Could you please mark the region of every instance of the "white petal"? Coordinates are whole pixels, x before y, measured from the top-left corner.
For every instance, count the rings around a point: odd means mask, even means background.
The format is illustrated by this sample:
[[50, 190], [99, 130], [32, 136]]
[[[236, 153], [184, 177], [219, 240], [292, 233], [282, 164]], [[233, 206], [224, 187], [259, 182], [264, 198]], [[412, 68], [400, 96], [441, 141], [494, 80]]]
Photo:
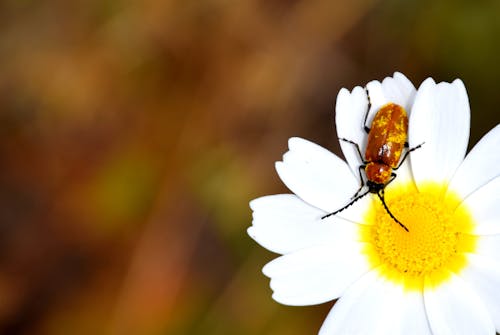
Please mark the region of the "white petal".
[[373, 81], [367, 84], [371, 106], [370, 113], [367, 123], [370, 124], [377, 111], [384, 105], [391, 102], [400, 105], [410, 114], [416, 92], [414, 85], [402, 74], [398, 72], [395, 72], [393, 77], [386, 77], [383, 82]]
[[398, 308], [402, 310], [397, 323], [400, 326], [395, 328], [394, 334], [417, 335], [432, 335], [427, 317], [423, 296], [422, 292], [409, 291], [411, 292], [404, 292], [404, 296]]
[[494, 178], [500, 175], [500, 125], [498, 125], [487, 133], [474, 147], [469, 153], [456, 172], [451, 181], [449, 188], [456, 192], [464, 198], [475, 190]]
[[[368, 99], [365, 89], [358, 86], [353, 89], [352, 93], [344, 88], [339, 91], [336, 102], [336, 112], [335, 116], [336, 122], [337, 135], [339, 139], [343, 138], [354, 142], [358, 144], [362, 151], [366, 146], [367, 135], [364, 129], [364, 118], [368, 108]], [[343, 153], [354, 175], [358, 177], [358, 168], [362, 163], [360, 156], [354, 145], [340, 140], [340, 145]]]
[[420, 293], [410, 292], [405, 292], [401, 287], [379, 277], [374, 270], [364, 276], [347, 290], [345, 294], [338, 300], [330, 312], [320, 330], [320, 335], [346, 334], [371, 334], [390, 335], [409, 334], [422, 335], [431, 334], [426, 319], [422, 296]]
[[475, 191], [462, 202], [458, 209], [464, 208], [471, 213], [475, 224], [474, 229], [474, 234], [481, 235], [496, 234], [500, 234], [500, 177], [497, 177]]
[[283, 162], [276, 162], [276, 169], [280, 177], [289, 189], [306, 202], [327, 212], [333, 212], [342, 206], [355, 192], [359, 186], [358, 182], [345, 162], [329, 151], [313, 143], [303, 139], [297, 138], [291, 138], [289, 141], [289, 150], [283, 157]]
[[[405, 160], [397, 170], [393, 170], [393, 173], [397, 174], [396, 175], [396, 177], [393, 182], [392, 182], [387, 186], [386, 193], [392, 187], [396, 186], [400, 183], [406, 184], [409, 182], [414, 182], [413, 175], [411, 169], [411, 157], [412, 153], [410, 153], [406, 158]], [[405, 152], [406, 151], [403, 151], [403, 156]]]
[[294, 195], [288, 194], [267, 196], [256, 199], [250, 202], [250, 206], [253, 211], [253, 217], [252, 226], [248, 228], [248, 234], [262, 246], [271, 251], [282, 254], [292, 252], [304, 248], [316, 245], [330, 243], [340, 239], [349, 239], [354, 240], [359, 233], [359, 228], [354, 224], [332, 216], [324, 220], [320, 219], [324, 212], [316, 208], [309, 205]]
[[[397, 84], [395, 88], [391, 87], [390, 83], [388, 83], [388, 86], [385, 90], [386, 94], [389, 98], [394, 100], [395, 103], [399, 104], [405, 108], [409, 112], [411, 112], [411, 108], [413, 104], [415, 95], [417, 91], [415, 87], [411, 81], [403, 74], [399, 72], [395, 72], [393, 76], [394, 80]], [[383, 81], [383, 85], [386, 85], [387, 78]]]
[[409, 143], [411, 147], [424, 143], [421, 148], [412, 152], [411, 162], [413, 174], [418, 184], [428, 181], [441, 182], [448, 182], [464, 158], [469, 137], [470, 111], [467, 94], [463, 82], [457, 79], [452, 83], [440, 83], [436, 85], [433, 79], [429, 78], [422, 83], [416, 95], [409, 123]]
[[472, 289], [459, 277], [452, 274], [450, 280], [434, 288], [432, 284], [426, 278], [424, 292], [424, 300], [428, 318], [433, 334], [437, 335], [448, 334], [453, 335], [462, 334], [466, 335], [473, 334], [480, 334], [490, 335], [495, 334], [495, 328], [488, 311], [483, 303]]
[[477, 237], [477, 244], [475, 252], [477, 254], [494, 259], [495, 260], [500, 260], [500, 235], [481, 235]]
[[280, 303], [288, 305], [310, 305], [322, 303], [338, 298], [345, 290], [363, 274], [369, 271], [369, 265], [366, 258], [361, 252], [364, 244], [360, 243], [344, 241], [343, 243], [313, 247], [282, 256], [268, 263], [263, 269], [264, 274], [271, 278], [271, 287], [274, 291], [273, 298]]
[[487, 258], [478, 256], [473, 254], [468, 255], [469, 264], [460, 275], [471, 287], [481, 299], [487, 308], [495, 326], [497, 332], [500, 332], [500, 263]]

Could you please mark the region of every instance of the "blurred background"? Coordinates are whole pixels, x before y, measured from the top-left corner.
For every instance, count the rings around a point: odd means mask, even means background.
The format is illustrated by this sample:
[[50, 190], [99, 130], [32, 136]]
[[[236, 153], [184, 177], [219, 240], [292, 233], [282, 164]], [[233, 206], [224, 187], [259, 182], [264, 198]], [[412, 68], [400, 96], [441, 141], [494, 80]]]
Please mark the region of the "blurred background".
[[54, 1], [1, 0], [0, 11], [0, 334], [316, 334], [332, 303], [308, 307], [290, 307], [277, 304], [271, 298], [268, 280], [261, 273], [261, 267], [276, 256], [260, 247], [245, 234], [252, 218], [247, 202], [262, 195], [288, 192], [274, 172], [274, 164], [286, 150], [289, 136], [303, 136], [339, 153], [333, 122], [333, 108], [338, 90], [389, 76], [396, 70], [404, 73], [418, 86], [428, 75], [445, 82], [460, 76], [468, 89], [472, 111], [471, 146], [500, 121], [498, 108], [500, 36], [499, 1], [258, 0], [252, 1], [204, 0], [193, 1], [127, 0]]

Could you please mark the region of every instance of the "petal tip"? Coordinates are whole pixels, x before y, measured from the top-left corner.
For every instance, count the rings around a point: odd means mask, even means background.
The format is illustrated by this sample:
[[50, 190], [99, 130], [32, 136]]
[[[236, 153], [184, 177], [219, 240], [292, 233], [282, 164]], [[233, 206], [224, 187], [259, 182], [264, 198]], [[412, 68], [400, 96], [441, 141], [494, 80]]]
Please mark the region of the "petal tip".
[[275, 168], [279, 175], [279, 171], [283, 168], [284, 162], [282, 161], [276, 161], [275, 164]]
[[465, 93], [467, 95], [465, 86], [462, 80], [458, 78], [451, 83], [451, 85], [455, 87], [463, 93]]
[[424, 87], [433, 86], [437, 85], [436, 84], [436, 83], [432, 77], [429, 77], [423, 81], [420, 86], [419, 90]]
[[254, 199], [250, 201], [249, 202], [249, 208], [253, 211], [255, 211], [256, 203], [256, 201], [260, 198], [255, 198], [257, 199]]
[[345, 96], [350, 94], [350, 91], [344, 87], [340, 89], [337, 95], [337, 99], [339, 99], [340, 96]]
[[310, 142], [300, 137], [295, 136], [290, 138], [289, 138], [288, 142], [288, 146], [289, 150], [293, 150], [295, 148], [299, 145]]
[[249, 236], [253, 239], [255, 240], [255, 230], [254, 226], [249, 226], [251, 227], [248, 227], [246, 231]]
[[262, 272], [266, 277], [271, 278], [272, 274], [272, 261], [268, 263], [262, 268]]

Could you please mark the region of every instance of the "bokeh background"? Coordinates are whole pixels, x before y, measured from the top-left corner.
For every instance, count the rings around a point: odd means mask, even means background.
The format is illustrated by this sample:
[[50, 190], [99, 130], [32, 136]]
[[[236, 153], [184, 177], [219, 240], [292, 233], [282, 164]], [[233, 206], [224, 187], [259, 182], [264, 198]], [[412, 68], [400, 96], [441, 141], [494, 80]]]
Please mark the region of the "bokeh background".
[[316, 334], [332, 303], [308, 307], [288, 307], [272, 302], [268, 281], [261, 273], [261, 267], [275, 256], [252, 241], [245, 233], [252, 220], [247, 201], [262, 195], [287, 192], [274, 171], [274, 161], [280, 159], [291, 136], [303, 136], [339, 153], [333, 122], [333, 108], [337, 91], [387, 76], [398, 70], [406, 74], [416, 85], [430, 75], [440, 82], [462, 77], [468, 89], [472, 111], [471, 145], [499, 122], [500, 1], [261, 0], [257, 1], [201, 0], [87, 0], [65, 1], [1, 0], [0, 5], [0, 334], [288, 334]]

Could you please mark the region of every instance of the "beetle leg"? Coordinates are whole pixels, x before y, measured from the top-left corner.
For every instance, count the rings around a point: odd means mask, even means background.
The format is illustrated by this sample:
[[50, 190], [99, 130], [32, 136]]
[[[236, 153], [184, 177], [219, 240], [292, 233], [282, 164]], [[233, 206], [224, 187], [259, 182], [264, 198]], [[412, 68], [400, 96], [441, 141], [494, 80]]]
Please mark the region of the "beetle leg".
[[393, 168], [393, 170], [397, 170], [403, 163], [408, 156], [410, 152], [411, 152], [421, 147], [425, 142], [422, 143], [412, 148], [409, 148], [405, 153], [402, 159], [398, 165], [397, 167]]
[[366, 124], [367, 119], [369, 112], [371, 108], [371, 100], [370, 98], [368, 89], [365, 86], [365, 89], [367, 96], [368, 103], [367, 110], [365, 114], [363, 125], [363, 127], [365, 131], [367, 134], [369, 133], [371, 129]]
[[355, 146], [361, 161], [364, 164], [368, 163], [363, 159], [363, 156], [359, 147], [358, 143], [355, 142], [344, 138], [340, 138], [341, 141], [347, 142], [354, 145]]
[[397, 173], [392, 172], [391, 174], [391, 178], [389, 180], [384, 186], [384, 188], [395, 179], [397, 175], [395, 174]]
[[370, 129], [367, 125], [366, 127], [366, 118], [368, 114], [368, 111], [365, 117], [365, 122], [364, 129], [367, 134], [369, 134], [369, 133], [371, 129], [371, 127]]
[[360, 186], [356, 193], [350, 198], [352, 199], [356, 198], [364, 186], [365, 184], [362, 176], [362, 172], [361, 171], [365, 169], [366, 165], [364, 164], [369, 163], [365, 161], [362, 156], [361, 151], [358, 144], [357, 143], [347, 139], [341, 138], [339, 139], [342, 140], [351, 144], [355, 145], [357, 151], [360, 158], [363, 163], [363, 164], [358, 167], [360, 182]]
[[360, 181], [360, 186], [359, 188], [356, 192], [351, 198], [352, 199], [356, 198], [365, 185], [362, 175], [362, 173], [361, 171], [365, 169], [366, 166], [364, 165], [360, 165], [358, 168]]

